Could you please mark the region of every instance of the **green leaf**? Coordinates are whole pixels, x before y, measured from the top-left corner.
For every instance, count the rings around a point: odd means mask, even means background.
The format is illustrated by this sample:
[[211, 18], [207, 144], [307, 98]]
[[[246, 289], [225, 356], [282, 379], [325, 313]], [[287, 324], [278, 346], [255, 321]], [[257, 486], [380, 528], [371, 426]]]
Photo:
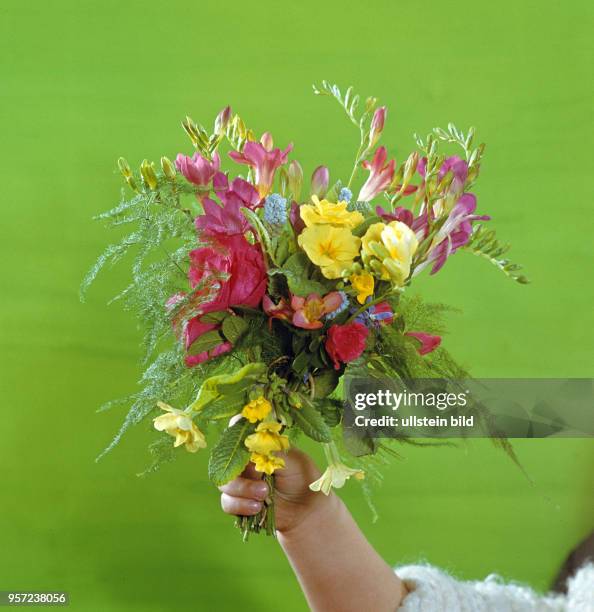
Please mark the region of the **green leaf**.
[[320, 413], [312, 402], [302, 396], [303, 404], [300, 409], [293, 409], [291, 412], [295, 422], [304, 433], [309, 437], [319, 442], [330, 442], [332, 438], [330, 429]]
[[269, 271], [270, 275], [280, 274], [284, 275], [287, 280], [289, 290], [295, 295], [305, 297], [311, 293], [316, 293], [322, 295], [327, 292], [326, 286], [322, 283], [308, 278], [308, 267], [309, 261], [306, 255], [302, 252], [298, 252], [289, 257], [282, 268], [274, 269]]
[[209, 403], [200, 411], [200, 420], [215, 420], [232, 417], [238, 413], [246, 402], [246, 397], [245, 392], [239, 392], [237, 393], [228, 395], [224, 395]]
[[311, 356], [311, 355], [304, 351], [302, 351], [297, 355], [292, 364], [292, 368], [297, 374], [301, 374], [305, 372], [308, 366]]
[[243, 318], [236, 316], [229, 316], [223, 320], [222, 329], [223, 334], [227, 340], [233, 344], [236, 344], [239, 339], [245, 334], [248, 328], [248, 324]]
[[213, 330], [208, 332], [207, 332], [196, 339], [189, 348], [187, 352], [191, 355], [196, 355], [213, 349], [223, 343], [224, 341], [218, 331]]
[[324, 420], [329, 427], [335, 427], [341, 422], [343, 410], [343, 406], [340, 400], [325, 398], [319, 402], [320, 412]]
[[343, 441], [346, 449], [352, 456], [359, 457], [373, 455], [378, 451], [378, 444], [376, 439], [369, 437], [363, 437], [355, 432], [353, 428], [345, 427], [343, 429]]
[[210, 480], [217, 486], [223, 485], [235, 478], [243, 471], [249, 461], [249, 453], [244, 444], [245, 438], [255, 428], [246, 419], [242, 419], [223, 432], [218, 442], [211, 452], [208, 469]]
[[339, 374], [334, 370], [325, 370], [317, 376], [314, 376], [314, 399], [318, 399], [325, 398], [333, 392], [337, 386], [339, 381]]
[[250, 384], [254, 382], [267, 371], [267, 365], [261, 362], [249, 363], [233, 374], [225, 374], [213, 376], [205, 380], [202, 385], [195, 400], [189, 408], [197, 413], [210, 402], [218, 398], [222, 393], [219, 387], [225, 385], [229, 385], [243, 381], [245, 378]]
[[379, 216], [373, 216], [368, 218], [355, 228], [352, 230], [353, 235], [360, 237], [364, 235], [371, 225], [383, 222]]
[[217, 312], [213, 312], [201, 315], [200, 320], [201, 322], [211, 324], [219, 324], [224, 321], [224, 319], [230, 316], [228, 312], [224, 311], [219, 311]]

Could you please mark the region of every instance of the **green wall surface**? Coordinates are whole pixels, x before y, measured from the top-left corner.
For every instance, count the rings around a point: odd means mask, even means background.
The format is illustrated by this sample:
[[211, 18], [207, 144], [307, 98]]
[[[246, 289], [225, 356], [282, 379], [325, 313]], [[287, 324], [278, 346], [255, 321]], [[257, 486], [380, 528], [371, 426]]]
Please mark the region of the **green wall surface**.
[[[421, 278], [414, 289], [463, 311], [450, 316], [445, 346], [478, 377], [592, 377], [594, 363], [592, 145], [592, 3], [584, 0], [479, 3], [471, 0], [361, 3], [328, 2], [117, 2], [4, 0], [0, 5], [2, 232], [0, 259], [2, 267], [1, 338], [2, 442], [0, 446], [0, 589], [69, 590], [72, 609], [86, 611], [250, 610], [294, 612], [307, 607], [276, 541], [257, 536], [244, 546], [230, 519], [220, 511], [217, 491], [207, 482], [206, 454], [186, 454], [151, 477], [136, 478], [150, 460], [145, 447], [153, 437], [149, 424], [135, 428], [115, 451], [97, 464], [93, 460], [114, 434], [124, 414], [119, 410], [95, 415], [101, 402], [133, 391], [139, 374], [139, 334], [130, 315], [105, 302], [126, 283], [126, 265], [103, 274], [84, 305], [78, 302], [78, 283], [98, 252], [116, 238], [90, 217], [117, 202], [122, 184], [114, 161], [122, 154], [133, 164], [192, 149], [179, 123], [186, 114], [207, 123], [228, 102], [259, 132], [270, 130], [279, 144], [295, 142], [295, 154], [308, 173], [323, 162], [337, 179], [349, 171], [357, 137], [337, 106], [312, 94], [311, 83], [328, 79], [378, 97], [390, 107], [384, 142], [400, 161], [414, 146], [412, 134], [452, 121], [464, 128], [474, 125], [488, 146], [477, 191], [480, 213], [490, 213], [500, 234], [513, 243], [512, 257], [524, 264], [533, 284], [526, 287], [512, 283], [484, 261], [458, 253], [437, 276]], [[545, 590], [569, 549], [594, 526], [594, 445], [591, 440], [520, 440], [514, 446], [532, 482], [486, 440], [452, 448], [402, 449], [403, 458], [388, 469], [375, 501], [381, 518], [374, 525], [355, 482], [340, 491], [372, 543], [392, 565], [427, 560], [470, 580], [495, 572]]]

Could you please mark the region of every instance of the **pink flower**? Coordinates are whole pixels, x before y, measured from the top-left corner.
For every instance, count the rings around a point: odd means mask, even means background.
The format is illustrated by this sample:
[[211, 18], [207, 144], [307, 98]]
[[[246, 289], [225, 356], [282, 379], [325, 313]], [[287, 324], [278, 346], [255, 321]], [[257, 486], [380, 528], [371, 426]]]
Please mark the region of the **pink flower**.
[[386, 147], [378, 147], [371, 162], [365, 160], [361, 166], [370, 171], [370, 175], [360, 191], [357, 201], [366, 202], [370, 201], [389, 186], [393, 178], [395, 169], [395, 160], [390, 160], [386, 165], [387, 155]]
[[230, 187], [227, 178], [223, 173], [219, 172], [213, 177], [213, 188], [224, 206], [220, 206], [214, 201], [206, 196], [202, 200], [204, 214], [196, 217], [195, 222], [196, 229], [212, 234], [225, 234], [230, 235], [243, 234], [250, 229], [250, 225], [241, 211], [242, 207], [253, 209], [259, 205], [260, 199], [258, 192], [250, 183], [240, 178], [234, 179]]
[[261, 198], [265, 197], [270, 191], [273, 183], [276, 170], [281, 166], [287, 162], [287, 157], [293, 146], [292, 144], [288, 145], [284, 151], [272, 148], [272, 141], [268, 134], [263, 135], [264, 144], [252, 141], [246, 143], [242, 152], [233, 151], [229, 153], [230, 157], [238, 163], [250, 166], [255, 169], [255, 181]]
[[441, 343], [441, 336], [433, 335], [422, 332], [406, 332], [405, 335], [410, 336], [414, 338], [420, 342], [420, 345], [417, 349], [420, 355], [424, 355], [430, 353], [436, 349]]
[[368, 328], [360, 322], [353, 322], [343, 325], [333, 325], [329, 328], [325, 344], [326, 351], [334, 363], [334, 369], [339, 370], [342, 363], [347, 363], [359, 358], [365, 349], [366, 342], [369, 332]]
[[[202, 283], [211, 285], [198, 290], [196, 294], [197, 298], [206, 296], [214, 290], [214, 295], [208, 302], [199, 305], [197, 314], [187, 324], [184, 330], [185, 345], [187, 350], [203, 333], [219, 329], [219, 324], [202, 321], [202, 317], [209, 313], [229, 310], [232, 306], [247, 306], [253, 308], [258, 307], [266, 290], [267, 276], [264, 260], [260, 247], [256, 244], [252, 245], [240, 234], [235, 235], [218, 235], [212, 246], [202, 247], [189, 252], [191, 263], [189, 273], [190, 284], [193, 288]], [[187, 365], [192, 366], [231, 349], [229, 343], [223, 343], [207, 353], [187, 356], [186, 361]]]
[[202, 204], [204, 210], [204, 214], [196, 217], [195, 222], [196, 229], [204, 231], [208, 234], [242, 235], [250, 229], [250, 225], [240, 209], [240, 204], [234, 201], [224, 206], [220, 206], [213, 200], [209, 198], [203, 198]]
[[213, 161], [211, 162], [196, 152], [191, 158], [182, 154], [177, 155], [175, 164], [177, 168], [187, 180], [194, 184], [201, 186], [205, 186], [209, 185], [214, 176], [218, 172], [220, 165], [220, 158], [216, 152], [213, 156]]
[[312, 293], [305, 298], [298, 296], [292, 296], [291, 301], [291, 307], [294, 312], [292, 319], [293, 325], [305, 329], [320, 329], [323, 325], [320, 319], [325, 315], [334, 311], [342, 305], [343, 299], [339, 292], [335, 291], [329, 293], [322, 299], [318, 294]]

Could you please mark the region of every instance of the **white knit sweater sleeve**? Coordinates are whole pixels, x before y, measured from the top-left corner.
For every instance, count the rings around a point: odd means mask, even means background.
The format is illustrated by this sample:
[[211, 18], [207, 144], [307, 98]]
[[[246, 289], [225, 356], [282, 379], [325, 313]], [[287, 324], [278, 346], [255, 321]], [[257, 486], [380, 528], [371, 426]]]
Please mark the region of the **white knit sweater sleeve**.
[[568, 596], [558, 595], [540, 596], [528, 587], [515, 584], [505, 584], [496, 576], [490, 576], [483, 581], [469, 582], [459, 581], [437, 568], [427, 565], [410, 565], [396, 568], [397, 574], [405, 583], [410, 591], [397, 612], [567, 612], [594, 612], [594, 565], [585, 566], [568, 582]]

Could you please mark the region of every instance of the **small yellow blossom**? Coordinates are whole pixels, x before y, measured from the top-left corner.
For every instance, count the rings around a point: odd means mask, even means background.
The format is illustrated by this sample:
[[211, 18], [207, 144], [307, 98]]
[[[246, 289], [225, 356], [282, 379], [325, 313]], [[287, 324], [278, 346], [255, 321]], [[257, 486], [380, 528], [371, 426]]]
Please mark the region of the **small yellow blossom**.
[[272, 406], [270, 402], [263, 397], [260, 397], [251, 401], [243, 407], [241, 414], [251, 423], [255, 423], [264, 419], [271, 412]]
[[174, 447], [185, 445], [186, 450], [193, 453], [206, 446], [206, 440], [204, 435], [193, 421], [189, 413], [174, 408], [162, 402], [158, 402], [158, 406], [167, 413], [157, 417], [153, 420], [155, 429], [159, 431], [164, 431], [169, 435], [175, 438]]
[[345, 270], [351, 267], [360, 250], [361, 239], [353, 235], [350, 230], [345, 227], [336, 227], [324, 225], [314, 225], [303, 230], [298, 239], [299, 244], [305, 251], [312, 262], [320, 267], [324, 277], [331, 279], [340, 278]]
[[414, 232], [404, 223], [397, 221], [393, 221], [388, 224], [380, 223], [372, 224], [362, 238], [361, 256], [365, 265], [369, 267], [383, 280], [389, 280], [397, 286], [402, 286], [409, 276], [412, 259], [418, 247], [418, 241]]
[[253, 452], [250, 456], [250, 461], [254, 463], [256, 471], [265, 473], [269, 475], [273, 474], [274, 470], [285, 468], [285, 463], [284, 459], [272, 454], [264, 454]]
[[374, 278], [369, 272], [363, 272], [359, 274], [353, 274], [349, 279], [353, 288], [357, 291], [357, 299], [360, 304], [364, 304], [367, 298], [373, 295], [374, 289]]
[[279, 433], [283, 424], [276, 422], [262, 422], [256, 427], [256, 432], [248, 436], [245, 440], [245, 445], [250, 452], [264, 455], [268, 455], [273, 452], [287, 450], [289, 447], [289, 441], [287, 436]]
[[328, 496], [332, 488], [342, 488], [347, 480], [352, 476], [358, 480], [364, 479], [365, 474], [362, 470], [350, 468], [341, 462], [337, 462], [330, 465], [319, 479], [309, 485], [310, 490], [317, 492], [321, 492]]
[[352, 212], [347, 211], [347, 202], [343, 201], [335, 203], [328, 201], [324, 199], [320, 201], [316, 195], [312, 196], [313, 205], [302, 205], [300, 208], [300, 215], [306, 226], [309, 227], [316, 225], [330, 225], [340, 227], [345, 227], [353, 229], [365, 219], [361, 213], [356, 211]]

